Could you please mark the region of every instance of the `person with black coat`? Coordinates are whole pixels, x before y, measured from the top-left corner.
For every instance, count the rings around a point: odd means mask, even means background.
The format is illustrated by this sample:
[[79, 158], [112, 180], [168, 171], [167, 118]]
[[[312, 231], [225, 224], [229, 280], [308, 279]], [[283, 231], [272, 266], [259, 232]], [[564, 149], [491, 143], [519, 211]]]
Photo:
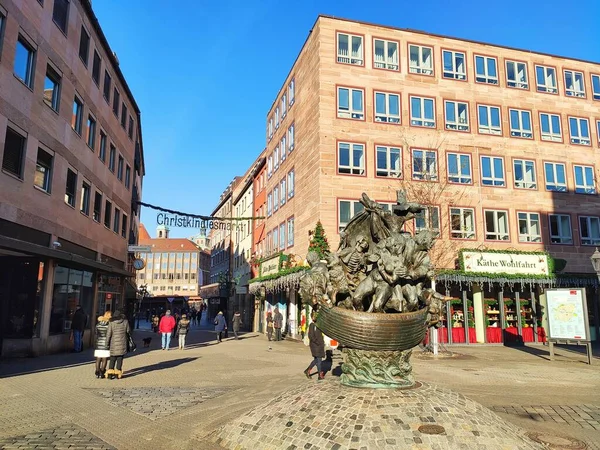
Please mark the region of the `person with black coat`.
[[96, 369], [95, 374], [97, 378], [102, 378], [104, 375], [110, 353], [107, 341], [107, 334], [110, 321], [112, 314], [109, 310], [102, 316], [98, 317], [98, 322], [95, 329], [96, 343], [94, 355], [96, 359]]
[[107, 332], [107, 342], [110, 352], [110, 359], [109, 368], [105, 374], [106, 378], [114, 379], [116, 377], [121, 380], [123, 374], [122, 367], [124, 355], [127, 353], [127, 348], [128, 336], [130, 332], [130, 328], [129, 323], [124, 315], [119, 312], [121, 311], [116, 310], [109, 324]]
[[322, 370], [322, 358], [326, 357], [324, 340], [322, 332], [318, 329], [315, 322], [316, 320], [316, 312], [312, 311], [311, 316], [312, 321], [309, 327], [308, 334], [310, 350], [313, 357], [313, 360], [304, 372], [305, 376], [310, 379], [311, 375], [310, 372], [316, 364], [318, 376], [318, 380], [324, 380], [324, 373]]
[[73, 315], [71, 321], [71, 327], [72, 337], [74, 344], [73, 352], [81, 352], [83, 349], [83, 336], [85, 328], [87, 324], [87, 316], [80, 305], [77, 305], [76, 310]]

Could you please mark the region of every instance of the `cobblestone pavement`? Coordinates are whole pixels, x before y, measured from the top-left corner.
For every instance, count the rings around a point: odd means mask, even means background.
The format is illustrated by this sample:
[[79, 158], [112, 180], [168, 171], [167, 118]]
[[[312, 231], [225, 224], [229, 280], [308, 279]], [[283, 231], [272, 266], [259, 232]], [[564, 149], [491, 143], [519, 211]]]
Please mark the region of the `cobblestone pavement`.
[[[297, 342], [285, 341], [268, 343], [264, 336], [247, 332], [239, 342], [231, 339], [216, 345], [213, 333], [194, 328], [188, 337], [186, 351], [161, 352], [159, 339], [149, 332], [137, 330], [134, 335], [139, 350], [124, 360], [124, 378], [120, 380], [99, 380], [94, 377], [93, 350], [87, 350], [78, 354], [63, 354], [34, 358], [0, 360], [0, 448], [9, 448], [25, 436], [43, 435], [67, 429], [76, 429], [89, 434], [90, 443], [126, 450], [213, 449], [220, 448], [210, 440], [222, 426], [291, 389], [311, 388], [318, 382], [306, 380], [302, 372], [311, 359], [308, 348]], [[535, 346], [516, 349], [499, 346], [467, 346], [451, 348], [461, 356], [437, 359], [413, 357], [414, 373], [418, 381], [447, 388], [490, 408], [503, 419], [528, 431], [575, 437], [586, 442], [591, 449], [600, 449], [600, 432], [594, 425], [600, 404], [600, 361], [596, 358], [592, 366], [582, 363], [586, 358], [580, 353], [559, 348], [556, 361], [549, 362], [547, 347]], [[551, 405], [555, 412], [572, 411], [571, 420], [537, 420], [526, 410], [534, 405]], [[149, 397], [159, 404], [168, 405], [168, 414], [159, 414], [142, 409]], [[336, 352], [327, 370], [339, 374], [340, 353]], [[150, 348], [142, 348], [141, 338], [153, 335]], [[172, 399], [177, 397], [186, 396], [186, 401], [175, 407]], [[337, 377], [328, 374], [327, 383], [337, 384]], [[258, 444], [253, 450], [262, 450]]]
[[530, 418], [536, 421], [545, 421], [568, 424], [591, 430], [600, 430], [600, 406], [596, 405], [579, 405], [565, 406], [550, 405], [546, 406], [495, 406], [490, 409], [498, 412]]
[[116, 448], [103, 441], [86, 430], [74, 424], [66, 424], [56, 428], [35, 432], [20, 436], [4, 439], [0, 439], [0, 448], [8, 450], [11, 449], [54, 449], [58, 450], [62, 449], [77, 450], [113, 450]]

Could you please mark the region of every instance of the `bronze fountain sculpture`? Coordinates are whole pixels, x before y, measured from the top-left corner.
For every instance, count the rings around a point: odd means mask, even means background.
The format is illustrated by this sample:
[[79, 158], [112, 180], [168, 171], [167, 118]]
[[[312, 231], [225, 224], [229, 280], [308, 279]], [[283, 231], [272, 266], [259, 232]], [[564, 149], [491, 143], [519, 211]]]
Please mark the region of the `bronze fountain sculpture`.
[[398, 191], [396, 205], [389, 211], [363, 193], [360, 203], [365, 208], [353, 217], [343, 231], [337, 252], [327, 254], [325, 260], [320, 260], [315, 253], [309, 253], [307, 259], [311, 268], [301, 279], [299, 292], [303, 302], [318, 310], [316, 325], [328, 336], [338, 341], [344, 348], [345, 360], [342, 366], [341, 384], [354, 387], [406, 388], [414, 385], [410, 360], [412, 349], [424, 339], [428, 327], [437, 326], [446, 298], [428, 287], [434, 272], [428, 253], [434, 242], [434, 233], [426, 230], [418, 232], [415, 236], [403, 231], [404, 224], [424, 209], [417, 203], [407, 202], [403, 191]]

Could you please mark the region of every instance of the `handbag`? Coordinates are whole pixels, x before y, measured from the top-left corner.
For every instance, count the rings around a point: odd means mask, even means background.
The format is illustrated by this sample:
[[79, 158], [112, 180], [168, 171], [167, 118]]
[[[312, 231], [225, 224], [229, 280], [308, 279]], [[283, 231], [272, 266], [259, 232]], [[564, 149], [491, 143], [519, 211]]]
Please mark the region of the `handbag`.
[[127, 333], [127, 352], [132, 352], [136, 351], [137, 347], [130, 333]]

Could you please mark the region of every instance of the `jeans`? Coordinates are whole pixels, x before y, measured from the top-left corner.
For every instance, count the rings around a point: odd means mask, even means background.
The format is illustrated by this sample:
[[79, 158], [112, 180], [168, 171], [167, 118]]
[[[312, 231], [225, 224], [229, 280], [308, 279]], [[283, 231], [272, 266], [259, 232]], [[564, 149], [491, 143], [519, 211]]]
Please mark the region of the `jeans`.
[[281, 333], [281, 328], [275, 328], [275, 341], [279, 341], [282, 340]]
[[168, 349], [170, 345], [171, 337], [171, 332], [167, 332], [169, 333], [161, 333], [162, 335], [162, 348], [164, 349]]
[[319, 374], [320, 373], [322, 372], [322, 358], [320, 357], [314, 357], [313, 361], [310, 364], [307, 370], [308, 372], [316, 365]]
[[180, 334], [178, 337], [178, 343], [179, 349], [184, 349], [185, 345], [186, 335], [184, 334]]
[[267, 329], [268, 339], [270, 342], [272, 339], [273, 329], [272, 327], [268, 327]]
[[81, 352], [83, 348], [82, 338], [83, 336], [83, 331], [75, 330], [73, 330], [74, 350], [74, 351], [79, 352]]

